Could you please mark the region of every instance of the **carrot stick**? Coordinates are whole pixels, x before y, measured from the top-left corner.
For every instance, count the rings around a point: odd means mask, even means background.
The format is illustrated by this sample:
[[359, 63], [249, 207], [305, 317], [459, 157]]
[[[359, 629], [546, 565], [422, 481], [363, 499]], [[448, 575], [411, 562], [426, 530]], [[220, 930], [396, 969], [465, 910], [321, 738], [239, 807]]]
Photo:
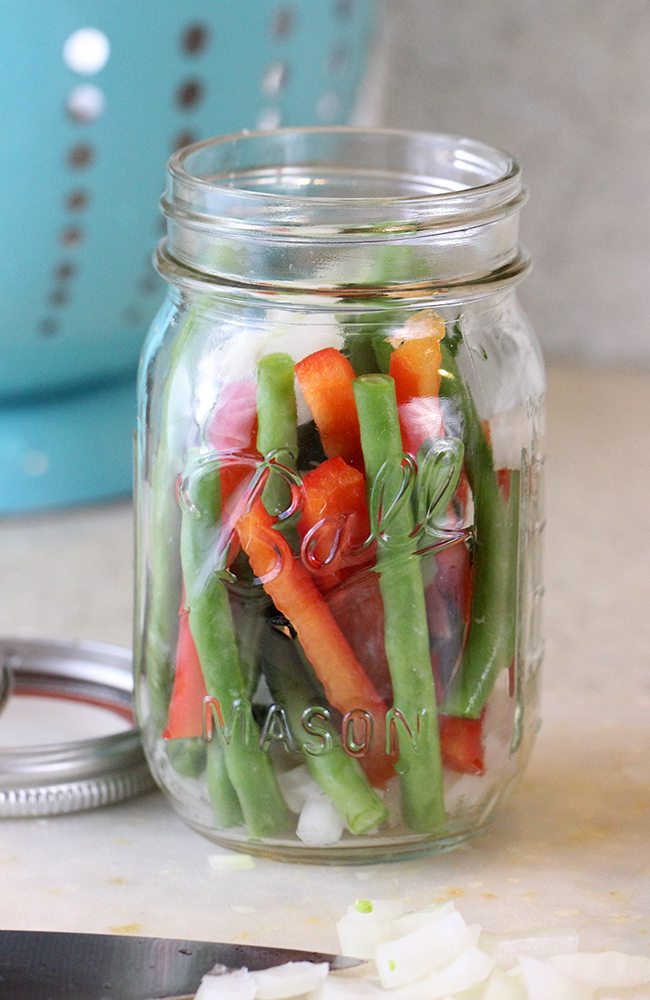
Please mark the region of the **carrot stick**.
[[441, 353], [438, 339], [434, 337], [425, 337], [406, 341], [394, 350], [390, 359], [389, 374], [394, 378], [398, 406], [413, 398], [431, 396], [437, 396], [440, 384], [439, 372]]
[[238, 531], [241, 545], [248, 556], [252, 568], [277, 608], [292, 623], [304, 652], [321, 684], [331, 705], [343, 714], [360, 709], [370, 713], [374, 727], [374, 738], [368, 753], [361, 761], [371, 782], [378, 784], [390, 777], [393, 772], [391, 759], [385, 752], [385, 724], [387, 708], [356, 658], [307, 570], [292, 554], [288, 544], [282, 535], [273, 529], [273, 520], [259, 501], [239, 520]]
[[438, 396], [440, 384], [441, 347], [440, 342], [445, 334], [445, 322], [434, 310], [421, 310], [410, 318], [405, 325], [404, 330], [406, 337], [395, 349], [390, 356], [389, 373], [395, 382], [395, 388], [398, 406], [413, 398]]

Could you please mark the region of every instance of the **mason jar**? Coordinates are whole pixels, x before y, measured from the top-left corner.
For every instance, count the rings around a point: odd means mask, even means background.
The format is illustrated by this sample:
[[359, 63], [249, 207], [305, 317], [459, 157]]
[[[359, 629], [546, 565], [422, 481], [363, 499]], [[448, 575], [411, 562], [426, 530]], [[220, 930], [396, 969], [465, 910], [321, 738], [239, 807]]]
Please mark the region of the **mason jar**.
[[484, 830], [524, 766], [538, 722], [538, 671], [542, 655], [540, 547], [544, 372], [538, 345], [516, 300], [515, 288], [530, 264], [518, 241], [519, 211], [526, 198], [520, 168], [511, 155], [469, 139], [445, 134], [319, 128], [233, 135], [188, 146], [171, 157], [162, 205], [168, 228], [157, 254], [157, 268], [169, 283], [168, 298], [151, 329], [141, 360], [136, 465], [137, 528], [135, 658], [137, 711], [150, 768], [173, 805], [193, 828], [225, 847], [286, 859], [336, 863], [399, 858], [449, 848]]

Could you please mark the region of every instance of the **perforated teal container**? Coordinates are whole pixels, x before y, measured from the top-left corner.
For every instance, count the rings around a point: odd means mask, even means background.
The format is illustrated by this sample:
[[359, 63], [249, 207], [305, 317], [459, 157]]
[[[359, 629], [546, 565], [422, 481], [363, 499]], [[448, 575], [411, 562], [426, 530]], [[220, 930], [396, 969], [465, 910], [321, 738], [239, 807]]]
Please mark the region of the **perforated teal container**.
[[163, 226], [156, 207], [168, 156], [176, 147], [218, 133], [281, 125], [346, 122], [354, 109], [378, 8], [376, 0], [139, 0], [133, 3], [108, 3], [104, 0], [6, 0], [0, 7], [0, 35], [3, 39], [3, 86], [0, 90], [1, 152], [0, 228], [5, 240], [0, 282], [0, 513], [102, 499], [128, 493], [131, 487], [131, 435], [134, 422], [136, 366], [146, 328], [163, 292], [149, 260]]

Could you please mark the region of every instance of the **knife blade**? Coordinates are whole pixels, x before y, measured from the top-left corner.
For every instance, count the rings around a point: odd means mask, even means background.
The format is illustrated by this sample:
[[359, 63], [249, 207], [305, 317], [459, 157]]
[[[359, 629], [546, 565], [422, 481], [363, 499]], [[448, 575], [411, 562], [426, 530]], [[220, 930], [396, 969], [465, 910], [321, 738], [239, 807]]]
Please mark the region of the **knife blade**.
[[262, 969], [292, 961], [329, 962], [332, 969], [346, 968], [357, 964], [357, 960], [332, 955], [280, 948], [177, 939], [65, 932], [0, 930], [0, 999], [5, 1000], [164, 1000], [193, 996], [203, 975], [219, 963], [229, 968]]

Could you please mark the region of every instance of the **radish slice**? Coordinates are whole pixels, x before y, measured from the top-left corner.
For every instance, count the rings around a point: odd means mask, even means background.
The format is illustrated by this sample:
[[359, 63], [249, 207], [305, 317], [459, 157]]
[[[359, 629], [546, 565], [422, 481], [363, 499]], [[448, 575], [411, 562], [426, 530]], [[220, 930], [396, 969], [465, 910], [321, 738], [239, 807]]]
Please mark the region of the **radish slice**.
[[202, 978], [200, 986], [193, 1000], [256, 1000], [256, 984], [252, 975], [246, 968], [223, 974], [209, 973]]
[[365, 959], [373, 959], [376, 946], [399, 935], [395, 921], [405, 914], [406, 908], [402, 903], [395, 901], [371, 900], [358, 900], [337, 923], [337, 928], [341, 950], [344, 955]]
[[314, 963], [306, 961], [302, 962], [289, 962], [282, 965], [252, 973], [257, 989], [254, 1000], [285, 1000], [302, 996], [306, 993], [317, 988], [327, 977], [329, 969], [329, 963]]
[[464, 920], [458, 911], [454, 910], [443, 915], [432, 915], [429, 921], [419, 928], [395, 940], [379, 944], [375, 950], [375, 960], [382, 987], [391, 988], [408, 983], [448, 963], [466, 949], [472, 946], [473, 938]]
[[528, 1000], [585, 1000], [593, 1000], [593, 991], [591, 987], [579, 983], [549, 961], [544, 961], [529, 957], [521, 956], [519, 960], [519, 966], [522, 972], [528, 995]]
[[613, 951], [605, 951], [598, 953], [579, 953], [568, 955], [558, 955], [552, 958], [553, 965], [578, 982], [595, 987], [609, 987], [632, 988], [650, 983], [650, 958]]
[[318, 847], [332, 845], [339, 841], [345, 827], [344, 819], [328, 797], [319, 792], [307, 798], [301, 810], [296, 830], [297, 837], [305, 844]]
[[426, 439], [443, 436], [444, 430], [440, 402], [437, 397], [415, 397], [399, 405], [398, 409], [404, 450], [415, 456]]

